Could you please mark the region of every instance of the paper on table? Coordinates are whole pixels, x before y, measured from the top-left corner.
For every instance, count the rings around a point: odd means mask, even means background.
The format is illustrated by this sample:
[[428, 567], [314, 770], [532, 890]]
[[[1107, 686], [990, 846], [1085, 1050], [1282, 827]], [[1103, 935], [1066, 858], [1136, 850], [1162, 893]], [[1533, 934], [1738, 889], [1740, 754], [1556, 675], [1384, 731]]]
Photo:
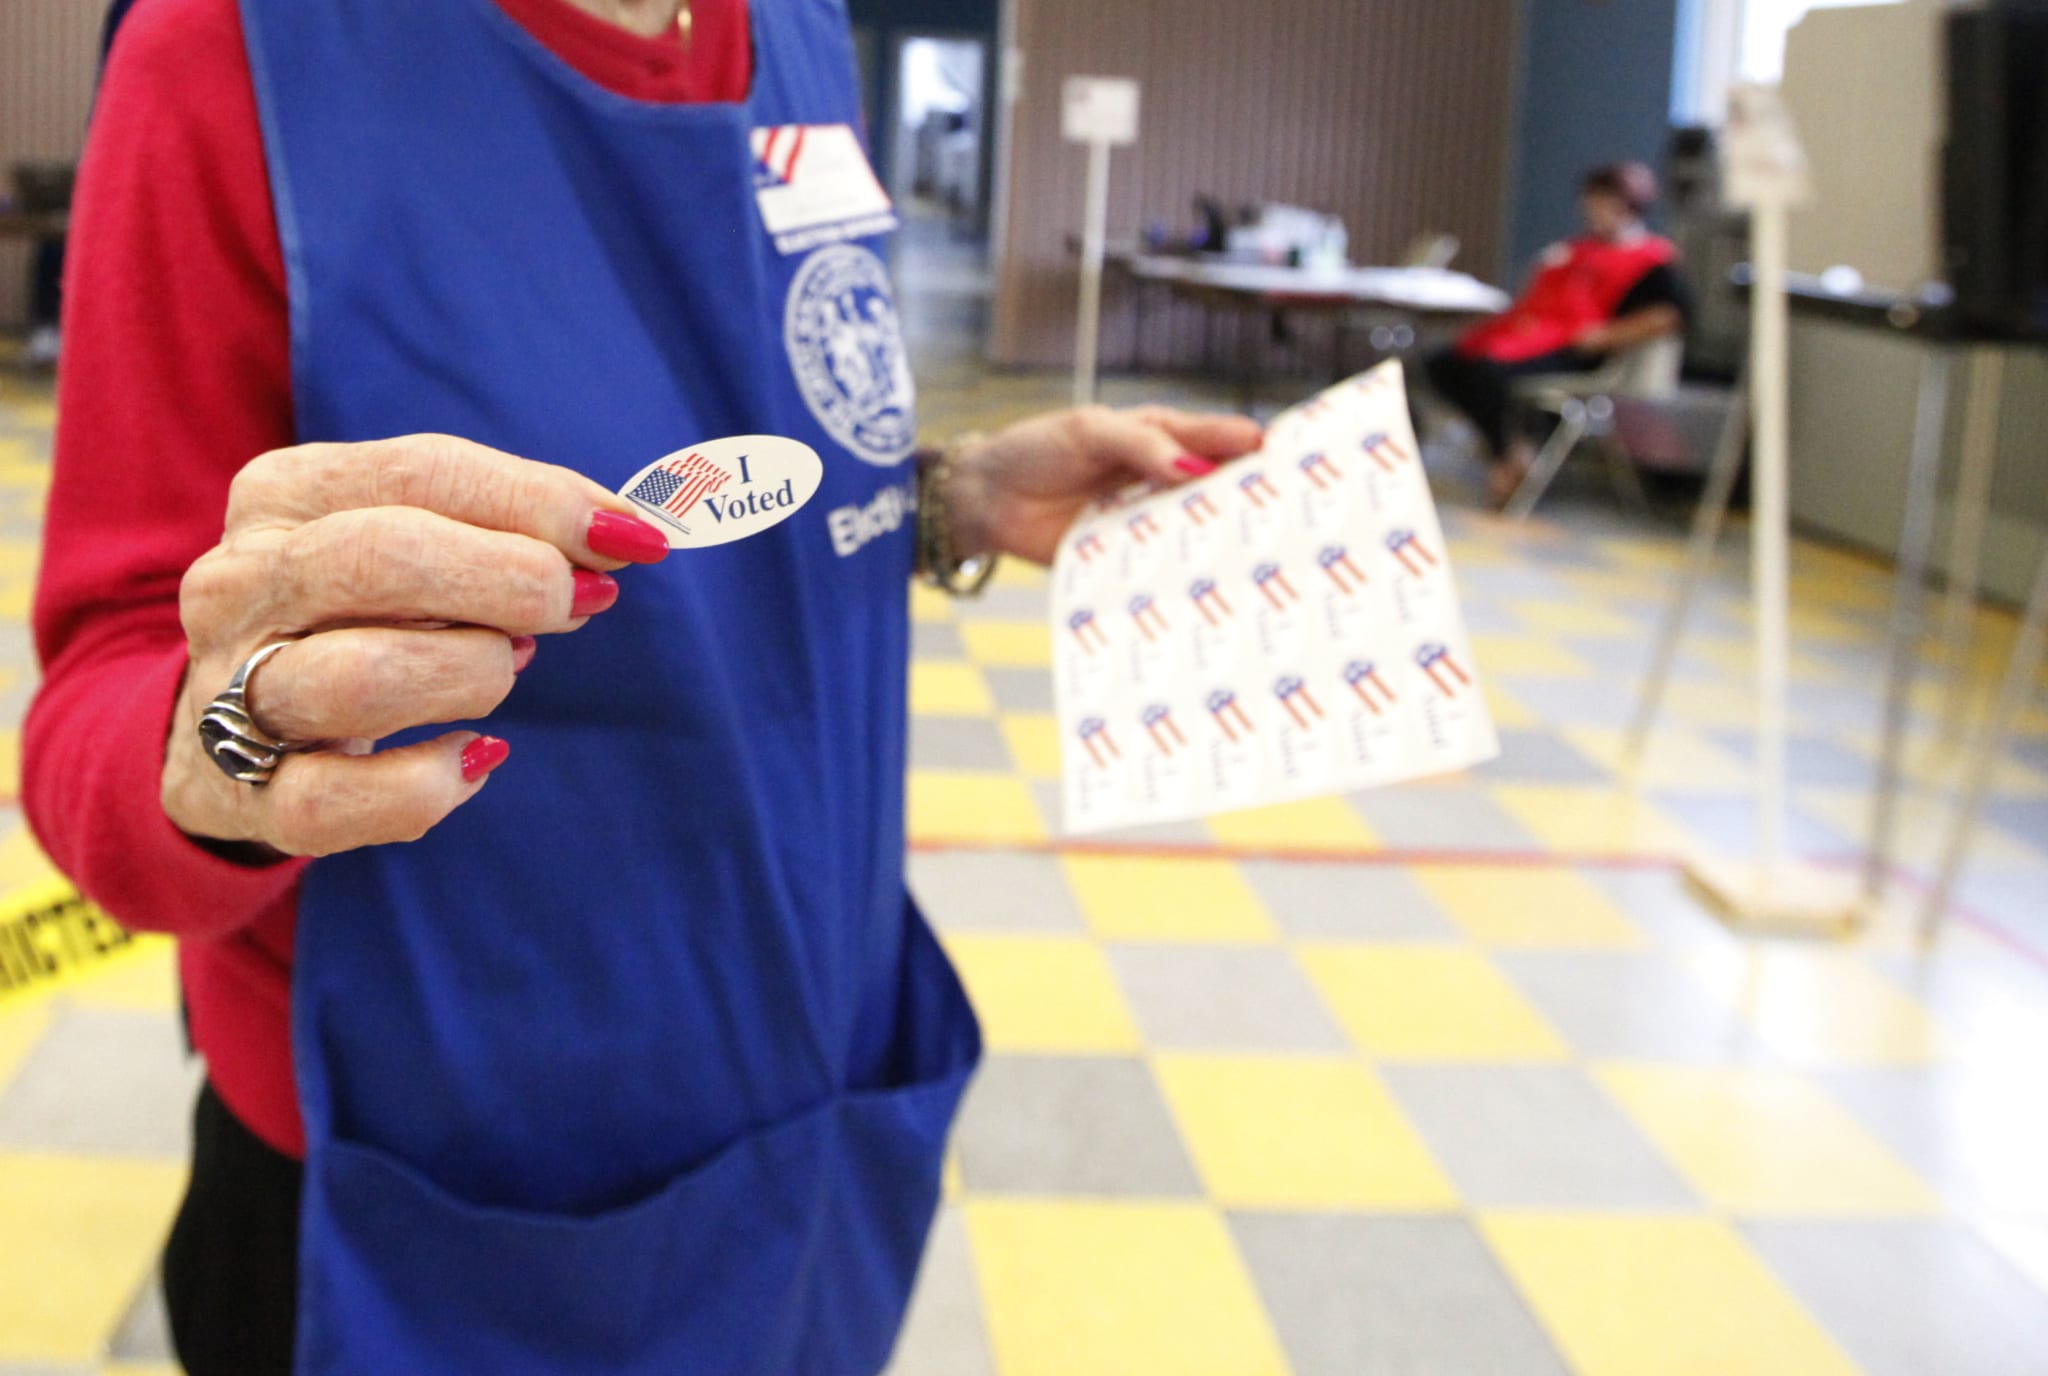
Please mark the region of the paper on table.
[[1172, 820], [1368, 787], [1466, 767], [1497, 755], [1498, 746], [1453, 585], [1448, 555], [1411, 426], [1400, 364], [1391, 361], [1276, 417], [1260, 452], [1193, 483], [1091, 511], [1066, 534], [1053, 573], [1054, 667], [1068, 833]]

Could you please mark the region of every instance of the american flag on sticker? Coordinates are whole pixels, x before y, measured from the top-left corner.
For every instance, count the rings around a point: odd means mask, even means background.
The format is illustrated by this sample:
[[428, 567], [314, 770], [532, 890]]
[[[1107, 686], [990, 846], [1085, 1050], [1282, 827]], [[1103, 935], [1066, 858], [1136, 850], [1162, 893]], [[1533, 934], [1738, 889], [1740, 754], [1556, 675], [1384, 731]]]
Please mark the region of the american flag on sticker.
[[731, 478], [727, 470], [694, 452], [685, 457], [668, 459], [644, 476], [626, 495], [633, 500], [662, 511], [679, 521], [706, 495], [719, 492]]
[[757, 185], [787, 185], [794, 181], [806, 138], [806, 127], [801, 125], [787, 125], [754, 129], [751, 136], [752, 148], [757, 164]]

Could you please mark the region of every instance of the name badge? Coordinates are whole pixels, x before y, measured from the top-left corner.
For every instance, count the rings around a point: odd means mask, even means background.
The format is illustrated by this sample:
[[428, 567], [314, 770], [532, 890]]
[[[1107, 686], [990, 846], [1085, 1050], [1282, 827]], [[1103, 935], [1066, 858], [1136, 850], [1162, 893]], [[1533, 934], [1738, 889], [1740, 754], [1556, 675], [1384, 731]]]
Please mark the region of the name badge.
[[730, 543], [771, 528], [795, 514], [815, 495], [822, 481], [823, 465], [816, 451], [798, 441], [774, 436], [741, 436], [706, 442], [678, 451], [647, 466], [619, 490], [666, 535], [672, 549], [702, 548]]
[[803, 253], [820, 246], [890, 232], [898, 226], [891, 199], [876, 177], [851, 126], [837, 125], [789, 125], [759, 128], [751, 132], [756, 194], [763, 224], [781, 254]]

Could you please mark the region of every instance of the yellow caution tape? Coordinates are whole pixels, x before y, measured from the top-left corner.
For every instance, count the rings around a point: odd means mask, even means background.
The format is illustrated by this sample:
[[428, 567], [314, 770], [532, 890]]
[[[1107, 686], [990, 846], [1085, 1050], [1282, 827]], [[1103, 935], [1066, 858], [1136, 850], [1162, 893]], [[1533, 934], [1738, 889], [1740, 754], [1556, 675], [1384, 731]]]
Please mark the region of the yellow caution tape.
[[65, 880], [53, 877], [21, 888], [0, 899], [0, 1004], [54, 991], [136, 953], [145, 945]]

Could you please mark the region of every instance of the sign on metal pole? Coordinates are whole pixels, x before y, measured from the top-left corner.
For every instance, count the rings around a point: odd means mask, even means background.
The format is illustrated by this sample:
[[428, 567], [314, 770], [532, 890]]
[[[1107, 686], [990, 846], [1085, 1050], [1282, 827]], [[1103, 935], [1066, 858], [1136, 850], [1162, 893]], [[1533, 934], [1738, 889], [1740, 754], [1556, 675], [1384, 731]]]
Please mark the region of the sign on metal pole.
[[1775, 87], [1749, 85], [1731, 91], [1729, 119], [1723, 133], [1723, 175], [1729, 201], [1750, 210], [1754, 280], [1749, 378], [1753, 431], [1751, 552], [1757, 671], [1756, 818], [1754, 854], [1747, 859], [1696, 857], [1688, 876], [1731, 914], [1747, 923], [1821, 932], [1845, 932], [1861, 916], [1853, 888], [1840, 877], [1795, 861], [1788, 855], [1786, 769], [1789, 614], [1787, 220], [1789, 208], [1812, 199], [1806, 160], [1795, 126]]
[[1063, 135], [1067, 141], [1086, 145], [1090, 151], [1084, 223], [1080, 297], [1077, 324], [1074, 404], [1090, 405], [1096, 398], [1102, 274], [1105, 259], [1109, 158], [1111, 148], [1135, 143], [1138, 132], [1140, 86], [1134, 79], [1076, 76], [1065, 82], [1062, 106]]

